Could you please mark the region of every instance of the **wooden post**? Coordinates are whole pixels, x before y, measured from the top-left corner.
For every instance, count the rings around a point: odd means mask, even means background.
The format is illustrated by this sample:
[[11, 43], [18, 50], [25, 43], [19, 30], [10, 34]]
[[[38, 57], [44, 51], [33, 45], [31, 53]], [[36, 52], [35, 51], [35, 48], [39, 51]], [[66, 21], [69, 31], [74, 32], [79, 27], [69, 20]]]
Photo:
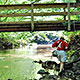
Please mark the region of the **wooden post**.
[[[64, 15], [64, 20], [66, 20], [66, 15]], [[64, 7], [64, 12], [66, 12], [65, 8]]]
[[70, 25], [71, 27], [70, 23], [71, 25], [70, 16], [70, 3], [69, 1], [67, 7], [68, 5], [68, 31], [70, 31], [71, 30]]
[[32, 1], [31, 6], [31, 31], [35, 30], [34, 29], [34, 3]]
[[[1, 21], [1, 16], [0, 18], [0, 23]], [[1, 14], [1, 9], [0, 12]]]
[[[75, 32], [75, 19], [73, 22], [74, 30]], [[75, 4], [74, 2], [74, 4], [74, 12], [76, 7]], [[75, 16], [75, 13], [74, 14]]]

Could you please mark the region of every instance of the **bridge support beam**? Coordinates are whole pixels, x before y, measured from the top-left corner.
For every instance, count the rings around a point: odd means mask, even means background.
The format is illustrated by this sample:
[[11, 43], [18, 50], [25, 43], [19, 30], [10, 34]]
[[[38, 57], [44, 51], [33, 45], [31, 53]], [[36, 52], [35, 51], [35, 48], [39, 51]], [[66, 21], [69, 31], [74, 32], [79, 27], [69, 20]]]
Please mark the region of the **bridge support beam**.
[[70, 31], [71, 27], [70, 29], [71, 24], [70, 17], [70, 3], [69, 1], [67, 7], [68, 5], [68, 31]]
[[31, 6], [31, 31], [34, 31], [34, 3], [32, 1]]

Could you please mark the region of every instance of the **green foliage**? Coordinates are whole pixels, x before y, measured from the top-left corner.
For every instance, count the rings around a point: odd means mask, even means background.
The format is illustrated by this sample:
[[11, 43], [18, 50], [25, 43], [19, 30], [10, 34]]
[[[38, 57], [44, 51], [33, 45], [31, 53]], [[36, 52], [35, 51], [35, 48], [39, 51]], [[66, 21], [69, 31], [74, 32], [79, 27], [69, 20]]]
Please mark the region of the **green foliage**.
[[76, 2], [76, 0], [61, 0], [64, 2]]
[[0, 5], [3, 4], [3, 0], [0, 0]]
[[[41, 41], [45, 41], [49, 42], [50, 40], [46, 35], [46, 34], [50, 35], [52, 33], [44, 32], [2, 32], [0, 33], [0, 37], [1, 41], [0, 39], [1, 42], [3, 38], [4, 39], [2, 44], [5, 43], [6, 45], [6, 47], [9, 43], [13, 45], [10, 46], [13, 46], [15, 48], [21, 46], [19, 45], [25, 46], [23, 45], [28, 45], [30, 43], [35, 43], [36, 38], [37, 36], [37, 40]], [[52, 34], [52, 36], [53, 36], [53, 35]]]
[[80, 50], [79, 48], [80, 42], [79, 38], [80, 40], [80, 29], [79, 31], [70, 32], [66, 32], [66, 31], [62, 33], [67, 36], [68, 45], [70, 49], [70, 50], [67, 51], [67, 59], [69, 57], [75, 52], [79, 51], [80, 53], [79, 49]]
[[79, 33], [80, 35], [80, 30], [78, 31], [73, 31], [69, 32], [65, 31], [62, 33], [67, 36], [69, 41], [70, 41], [70, 37], [76, 37], [74, 36], [79, 35], [80, 37]]

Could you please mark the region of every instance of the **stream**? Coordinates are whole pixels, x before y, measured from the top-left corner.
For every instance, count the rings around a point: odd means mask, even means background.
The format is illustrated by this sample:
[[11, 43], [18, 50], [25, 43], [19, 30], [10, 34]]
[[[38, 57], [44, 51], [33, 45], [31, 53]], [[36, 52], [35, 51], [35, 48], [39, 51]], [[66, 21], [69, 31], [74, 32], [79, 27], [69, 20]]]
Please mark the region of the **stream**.
[[8, 79], [15, 80], [30, 80], [39, 79], [41, 76], [38, 74], [36, 73], [41, 69], [41, 65], [36, 63], [33, 63], [34, 60], [41, 60], [45, 61], [46, 60], [50, 60], [49, 54], [50, 56], [51, 54], [51, 53], [49, 49], [43, 49], [45, 50], [41, 49], [37, 49], [34, 47], [29, 47], [28, 45], [28, 47], [16, 49], [2, 50], [0, 50], [0, 80], [10, 80]]

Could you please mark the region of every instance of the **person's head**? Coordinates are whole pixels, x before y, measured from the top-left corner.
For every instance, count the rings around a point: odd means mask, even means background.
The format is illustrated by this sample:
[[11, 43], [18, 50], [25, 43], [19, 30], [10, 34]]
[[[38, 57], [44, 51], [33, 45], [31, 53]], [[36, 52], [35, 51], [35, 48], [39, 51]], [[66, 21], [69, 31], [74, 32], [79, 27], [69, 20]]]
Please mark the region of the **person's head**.
[[64, 36], [62, 36], [61, 35], [60, 40], [64, 40]]

